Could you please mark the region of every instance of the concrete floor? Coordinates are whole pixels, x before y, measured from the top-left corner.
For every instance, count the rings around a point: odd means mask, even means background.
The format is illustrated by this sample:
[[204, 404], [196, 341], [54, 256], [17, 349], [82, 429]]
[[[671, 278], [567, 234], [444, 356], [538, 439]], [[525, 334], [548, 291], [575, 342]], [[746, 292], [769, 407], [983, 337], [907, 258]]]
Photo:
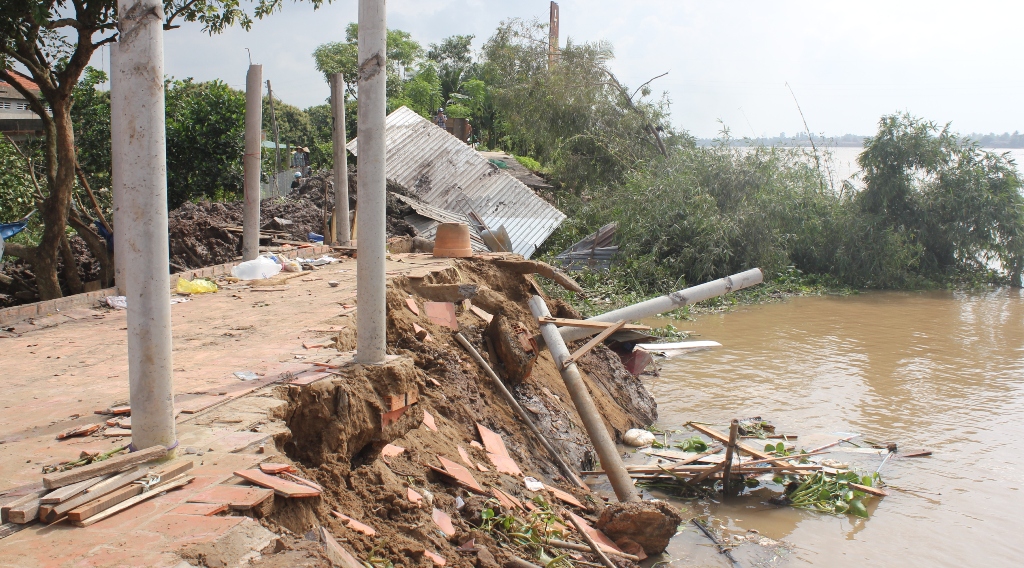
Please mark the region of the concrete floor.
[[[355, 304], [355, 260], [347, 259], [289, 281], [282, 291], [227, 289], [172, 306], [175, 386], [180, 459], [193, 459], [195, 480], [186, 487], [149, 500], [91, 526], [79, 529], [63, 522], [49, 528], [36, 524], [0, 541], [0, 566], [178, 566], [182, 560], [178, 553], [187, 547], [245, 532], [254, 547], [274, 536], [249, 517], [184, 515], [169, 512], [197, 492], [214, 484], [239, 482], [231, 472], [250, 467], [273, 456], [273, 443], [266, 444], [266, 453], [257, 453], [259, 446], [284, 426], [269, 419], [268, 411], [281, 403], [266, 387], [311, 367], [310, 362], [340, 355], [336, 350], [303, 348], [331, 335], [331, 326], [355, 326], [355, 312], [341, 305]], [[129, 401], [125, 310], [74, 309], [31, 323], [16, 324], [13, 332], [0, 332], [0, 463], [0, 501], [6, 489], [40, 482], [42, 466], [77, 458], [81, 451], [105, 451], [128, 443], [130, 438], [105, 438], [102, 431], [88, 437], [56, 441], [56, 434], [74, 426], [103, 422], [109, 417], [94, 412]], [[392, 255], [386, 266], [389, 276], [443, 269], [450, 265], [447, 260], [413, 254]], [[253, 371], [261, 376], [255, 381], [242, 381], [232, 374], [237, 371]], [[339, 280], [338, 288], [328, 287], [328, 280]]]

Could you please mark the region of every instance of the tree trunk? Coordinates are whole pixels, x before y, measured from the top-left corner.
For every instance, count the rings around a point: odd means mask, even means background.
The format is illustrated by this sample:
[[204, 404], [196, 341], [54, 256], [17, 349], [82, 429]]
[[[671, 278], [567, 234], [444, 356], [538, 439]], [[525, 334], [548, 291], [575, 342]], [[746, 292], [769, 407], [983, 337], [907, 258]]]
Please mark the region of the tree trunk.
[[72, 294], [78, 294], [82, 292], [84, 287], [78, 272], [78, 267], [76, 259], [68, 238], [65, 233], [65, 237], [60, 240], [60, 250], [65, 280], [68, 290]]
[[[55, 164], [48, 164], [47, 173], [49, 194], [43, 201], [40, 213], [44, 224], [43, 234], [37, 249], [37, 253], [33, 264], [39, 296], [41, 300], [59, 299], [62, 295], [57, 276], [57, 257], [65, 231], [75, 177], [75, 168], [76, 160], [74, 146], [74, 137], [70, 115], [70, 96], [59, 100], [50, 101], [53, 115], [54, 127], [54, 137], [50, 151], [55, 158]], [[72, 266], [77, 272], [77, 264], [72, 259]]]
[[112, 258], [107, 249], [106, 241], [100, 236], [73, 210], [69, 214], [68, 221], [78, 234], [86, 243], [89, 248], [92, 255], [96, 258], [100, 265], [100, 274], [99, 278], [102, 287], [109, 287], [113, 280], [114, 271]]

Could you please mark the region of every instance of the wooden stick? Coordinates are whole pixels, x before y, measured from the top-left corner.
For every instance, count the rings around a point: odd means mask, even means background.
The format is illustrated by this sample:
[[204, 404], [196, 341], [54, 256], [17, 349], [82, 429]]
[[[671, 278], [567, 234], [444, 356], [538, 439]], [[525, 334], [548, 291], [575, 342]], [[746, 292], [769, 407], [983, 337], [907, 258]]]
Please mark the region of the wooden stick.
[[538, 441], [555, 461], [563, 475], [573, 484], [580, 488], [587, 487], [575, 471], [562, 459], [561, 455], [551, 444], [535, 424], [531, 418], [521, 406], [498, 376], [461, 332], [455, 334], [455, 338], [462, 347], [466, 349], [477, 364], [482, 368], [502, 397], [535, 436]]
[[46, 492], [46, 490], [40, 490], [28, 494], [6, 505], [2, 509], [3, 512], [1, 516], [9, 522], [19, 524], [26, 524], [36, 519], [40, 505], [40, 499]]
[[143, 450], [118, 456], [67, 471], [43, 475], [43, 486], [48, 489], [54, 489], [73, 484], [97, 476], [120, 471], [128, 467], [164, 457], [168, 450], [160, 445]]
[[[552, 539], [547, 539], [544, 543], [553, 547], [584, 552], [588, 552], [592, 550], [589, 546], [581, 544]], [[628, 559], [634, 562], [639, 562], [640, 558], [637, 556], [623, 552], [612, 550], [607, 550], [606, 553], [612, 555]]]
[[707, 528], [703, 523], [695, 518], [691, 519], [692, 523], [698, 527], [704, 535], [714, 543], [719, 550], [719, 553], [726, 555], [729, 560], [736, 566], [740, 566], [740, 564], [732, 555], [730, 550], [722, 545], [718, 540]]
[[810, 451], [811, 453], [815, 452], [836, 446], [844, 442], [847, 442], [861, 435], [859, 434], [854, 434], [854, 435], [844, 438], [832, 443], [821, 446]]
[[[550, 323], [560, 327], [576, 327], [602, 329], [616, 325], [619, 322], [607, 322], [588, 320], [581, 320], [550, 317], [538, 318], [538, 324], [546, 324]], [[624, 324], [621, 329], [638, 331], [651, 330], [650, 326], [630, 324]]]
[[68, 500], [78, 495], [87, 489], [109, 478], [113, 474], [109, 474], [104, 476], [100, 476], [54, 490], [46, 495], [40, 500], [41, 504], [58, 504]]
[[732, 471], [732, 467], [733, 453], [736, 446], [739, 427], [738, 419], [733, 419], [730, 426], [730, 435], [729, 442], [726, 448], [726, 452], [724, 464], [723, 479], [723, 499], [729, 495], [730, 491], [730, 478]]
[[[132, 484], [87, 503], [67, 513], [68, 518], [72, 521], [80, 521], [91, 517], [126, 500], [134, 497], [144, 492], [146, 488], [136, 479]], [[182, 461], [167, 466], [159, 470], [147, 473], [151, 479], [159, 479], [154, 487], [160, 483], [170, 479], [175, 479], [193, 467], [193, 461]]]
[[[736, 449], [742, 452], [760, 459], [769, 460], [779, 466], [784, 467], [789, 466], [780, 458], [771, 456], [765, 452], [751, 448], [740, 443], [736, 443]], [[690, 422], [686, 425], [722, 443], [728, 443], [728, 438], [716, 431], [694, 422]]]
[[598, 345], [602, 343], [605, 339], [626, 325], [624, 320], [619, 320], [612, 325], [606, 328], [600, 333], [594, 337], [583, 346], [564, 360], [561, 368], [565, 369]]
[[574, 515], [570, 514], [567, 515], [571, 523], [575, 526], [581, 537], [589, 546], [593, 554], [595, 554], [607, 568], [618, 568], [604, 553], [579, 522]]
[[688, 483], [694, 485], [699, 483], [711, 475], [725, 468], [725, 462], [720, 463], [722, 464], [717, 464], [709, 469], [705, 471], [689, 481]]

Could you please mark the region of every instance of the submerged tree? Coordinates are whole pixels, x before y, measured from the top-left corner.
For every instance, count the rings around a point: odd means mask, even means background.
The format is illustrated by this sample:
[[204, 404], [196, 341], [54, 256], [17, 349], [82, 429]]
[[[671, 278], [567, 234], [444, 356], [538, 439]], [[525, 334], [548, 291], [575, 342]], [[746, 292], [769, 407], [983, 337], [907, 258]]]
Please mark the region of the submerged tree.
[[[88, 244], [101, 263], [106, 264], [105, 244], [71, 205], [79, 160], [75, 148], [75, 133], [71, 113], [74, 102], [74, 91], [95, 51], [117, 39], [117, 1], [111, 0], [0, 0], [0, 78], [12, 84], [27, 100], [30, 108], [43, 121], [45, 136], [43, 163], [45, 192], [38, 203], [43, 226], [39, 244], [32, 246], [12, 242], [5, 254], [22, 258], [32, 264], [40, 297], [45, 300], [62, 296], [56, 272], [58, 252], [63, 249], [64, 264], [74, 264], [64, 227], [69, 222]], [[218, 33], [235, 23], [249, 29], [254, 17], [263, 17], [281, 8], [282, 0], [257, 0], [252, 17], [241, 9], [238, 0], [164, 0], [161, 16], [166, 30], [178, 27], [175, 21], [197, 22], [209, 33]], [[39, 89], [39, 95], [16, 79], [15, 64], [26, 70]], [[325, 0], [310, 0], [318, 8]]]

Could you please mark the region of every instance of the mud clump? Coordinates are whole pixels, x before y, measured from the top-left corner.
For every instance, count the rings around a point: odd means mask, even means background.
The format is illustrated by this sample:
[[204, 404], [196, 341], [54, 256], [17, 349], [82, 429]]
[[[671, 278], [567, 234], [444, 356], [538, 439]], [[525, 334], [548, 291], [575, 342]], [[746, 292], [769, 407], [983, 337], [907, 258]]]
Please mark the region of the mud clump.
[[682, 520], [681, 515], [666, 503], [659, 501], [645, 501], [641, 502], [621, 503], [611, 505], [603, 510], [595, 527], [603, 532], [625, 550], [638, 545], [649, 555], [659, 554], [665, 550]]

